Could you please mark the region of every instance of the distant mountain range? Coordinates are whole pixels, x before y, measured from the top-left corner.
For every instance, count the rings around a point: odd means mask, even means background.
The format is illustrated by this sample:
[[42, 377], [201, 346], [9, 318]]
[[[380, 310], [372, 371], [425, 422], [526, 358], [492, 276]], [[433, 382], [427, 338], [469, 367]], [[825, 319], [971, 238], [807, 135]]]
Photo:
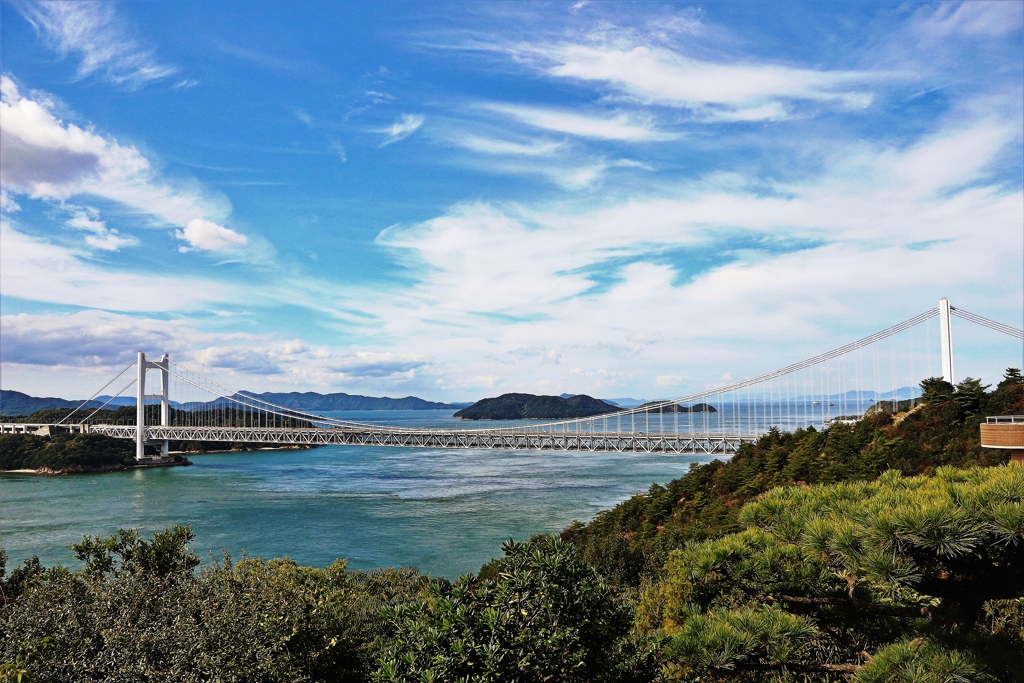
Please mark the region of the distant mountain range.
[[[295, 410], [324, 411], [380, 410], [455, 410], [469, 406], [470, 402], [452, 403], [431, 402], [411, 395], [403, 398], [373, 397], [341, 393], [323, 394], [312, 392], [266, 393], [240, 392], [239, 393]], [[4, 390], [0, 393], [0, 415], [28, 415], [41, 410], [60, 408], [77, 408], [83, 400], [70, 400], [53, 397], [33, 397], [18, 391]], [[105, 395], [87, 403], [86, 409], [95, 409], [106, 403], [109, 408], [135, 404], [135, 396], [121, 396], [114, 398]], [[171, 406], [196, 410], [201, 404], [182, 404], [172, 401]], [[225, 399], [217, 399], [209, 404], [221, 404]]]
[[[53, 397], [34, 397], [14, 390], [1, 390], [0, 395], [0, 415], [29, 415], [37, 411], [56, 408], [75, 408], [82, 404], [82, 400], [69, 400]], [[96, 408], [100, 406], [100, 402], [92, 401], [85, 408]]]
[[280, 406], [297, 410], [336, 411], [367, 410], [437, 410], [456, 409], [472, 405], [468, 403], [444, 403], [428, 401], [414, 396], [409, 396], [402, 398], [372, 397], [342, 393], [320, 394], [313, 392], [297, 392], [281, 393], [267, 392], [258, 394], [253, 392], [239, 392], [245, 395], [254, 397]]

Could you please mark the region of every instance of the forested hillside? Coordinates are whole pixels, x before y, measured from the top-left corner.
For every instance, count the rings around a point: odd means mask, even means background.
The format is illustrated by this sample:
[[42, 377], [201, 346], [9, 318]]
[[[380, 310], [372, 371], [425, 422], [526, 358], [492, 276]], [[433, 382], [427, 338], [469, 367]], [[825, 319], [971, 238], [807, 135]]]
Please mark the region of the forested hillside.
[[1005, 464], [1009, 453], [980, 449], [977, 426], [985, 414], [1024, 413], [1024, 379], [1013, 369], [992, 392], [970, 378], [955, 387], [936, 379], [925, 381], [923, 402], [902, 413], [877, 413], [854, 425], [767, 435], [726, 463], [705, 464], [562, 533], [503, 545], [502, 556], [456, 582], [428, 578], [411, 569], [350, 572], [342, 560], [324, 569], [301, 567], [288, 560], [229, 559], [200, 568], [189, 528], [175, 527], [146, 540], [130, 529], [110, 537], [88, 537], [74, 547], [84, 569], [44, 568], [35, 558], [7, 572], [0, 553], [0, 681], [210, 681], [537, 682], [769, 681], [773, 683], [982, 683], [1024, 681], [1024, 466]]
[[942, 466], [989, 466], [1007, 462], [1008, 452], [980, 448], [979, 424], [986, 415], [1024, 414], [1024, 380], [1018, 370], [1010, 369], [994, 391], [989, 392], [978, 380], [967, 378], [954, 387], [940, 379], [926, 380], [922, 386], [924, 395], [914, 408], [902, 413], [876, 412], [853, 425], [836, 424], [822, 431], [812, 428], [791, 433], [771, 432], [754, 444], [744, 445], [732, 459], [693, 467], [687, 475], [663, 485], [653, 484], [647, 493], [635, 496], [596, 516], [589, 524], [576, 523], [561, 535], [579, 546], [587, 559], [610, 580], [624, 586], [638, 586], [645, 575], [659, 572], [669, 551], [691, 540], [704, 540], [740, 530], [739, 515], [744, 502], [777, 486], [821, 484], [871, 479], [892, 468], [904, 474], [927, 474]]

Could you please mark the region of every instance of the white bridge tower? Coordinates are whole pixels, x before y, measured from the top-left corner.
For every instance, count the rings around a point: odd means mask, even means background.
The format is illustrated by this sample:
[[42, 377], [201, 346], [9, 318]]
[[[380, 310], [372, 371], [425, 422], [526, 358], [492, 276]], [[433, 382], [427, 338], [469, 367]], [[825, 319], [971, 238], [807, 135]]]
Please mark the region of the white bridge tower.
[[954, 372], [951, 315], [952, 308], [948, 299], [944, 297], [939, 300], [940, 340], [941, 352], [942, 376], [945, 381], [954, 384]]
[[[147, 436], [145, 410], [145, 403], [146, 399], [160, 400], [160, 426], [169, 426], [170, 420], [169, 387], [169, 354], [163, 354], [159, 362], [147, 361], [145, 354], [139, 351], [137, 362], [137, 411], [136, 434], [136, 458], [140, 463], [148, 459], [145, 453], [145, 445]], [[149, 369], [160, 370], [161, 380], [161, 394], [146, 394], [146, 374]], [[168, 458], [169, 442], [164, 439], [160, 458]]]

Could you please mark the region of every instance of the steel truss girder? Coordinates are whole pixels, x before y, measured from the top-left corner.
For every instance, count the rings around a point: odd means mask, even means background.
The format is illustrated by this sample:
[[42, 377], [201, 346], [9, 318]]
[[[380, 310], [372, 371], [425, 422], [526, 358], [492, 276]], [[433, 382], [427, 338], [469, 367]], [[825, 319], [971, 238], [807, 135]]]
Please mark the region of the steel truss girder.
[[[760, 436], [755, 434], [720, 435], [711, 434], [588, 433], [477, 431], [472, 430], [362, 430], [345, 428], [331, 429], [318, 428], [306, 429], [238, 427], [209, 427], [147, 426], [145, 439], [156, 441], [208, 441], [284, 445], [359, 445], [436, 448], [612, 452], [697, 454], [734, 454], [742, 443], [755, 441]], [[88, 431], [118, 438], [136, 439], [136, 426], [106, 425], [92, 425]]]

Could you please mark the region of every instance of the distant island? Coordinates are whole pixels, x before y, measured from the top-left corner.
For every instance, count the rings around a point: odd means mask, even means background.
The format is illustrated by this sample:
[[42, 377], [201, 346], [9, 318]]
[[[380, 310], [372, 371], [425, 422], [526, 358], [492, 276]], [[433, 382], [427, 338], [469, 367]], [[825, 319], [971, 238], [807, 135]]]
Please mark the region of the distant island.
[[713, 406], [702, 402], [689, 406], [674, 404], [661, 405], [663, 402], [654, 401], [638, 406], [638, 409], [649, 408], [668, 414], [683, 413], [718, 413], [717, 409]]
[[561, 419], [585, 417], [615, 412], [622, 410], [617, 406], [583, 394], [568, 397], [539, 395], [520, 393], [508, 393], [497, 397], [483, 399], [455, 413], [453, 417], [469, 420]]

